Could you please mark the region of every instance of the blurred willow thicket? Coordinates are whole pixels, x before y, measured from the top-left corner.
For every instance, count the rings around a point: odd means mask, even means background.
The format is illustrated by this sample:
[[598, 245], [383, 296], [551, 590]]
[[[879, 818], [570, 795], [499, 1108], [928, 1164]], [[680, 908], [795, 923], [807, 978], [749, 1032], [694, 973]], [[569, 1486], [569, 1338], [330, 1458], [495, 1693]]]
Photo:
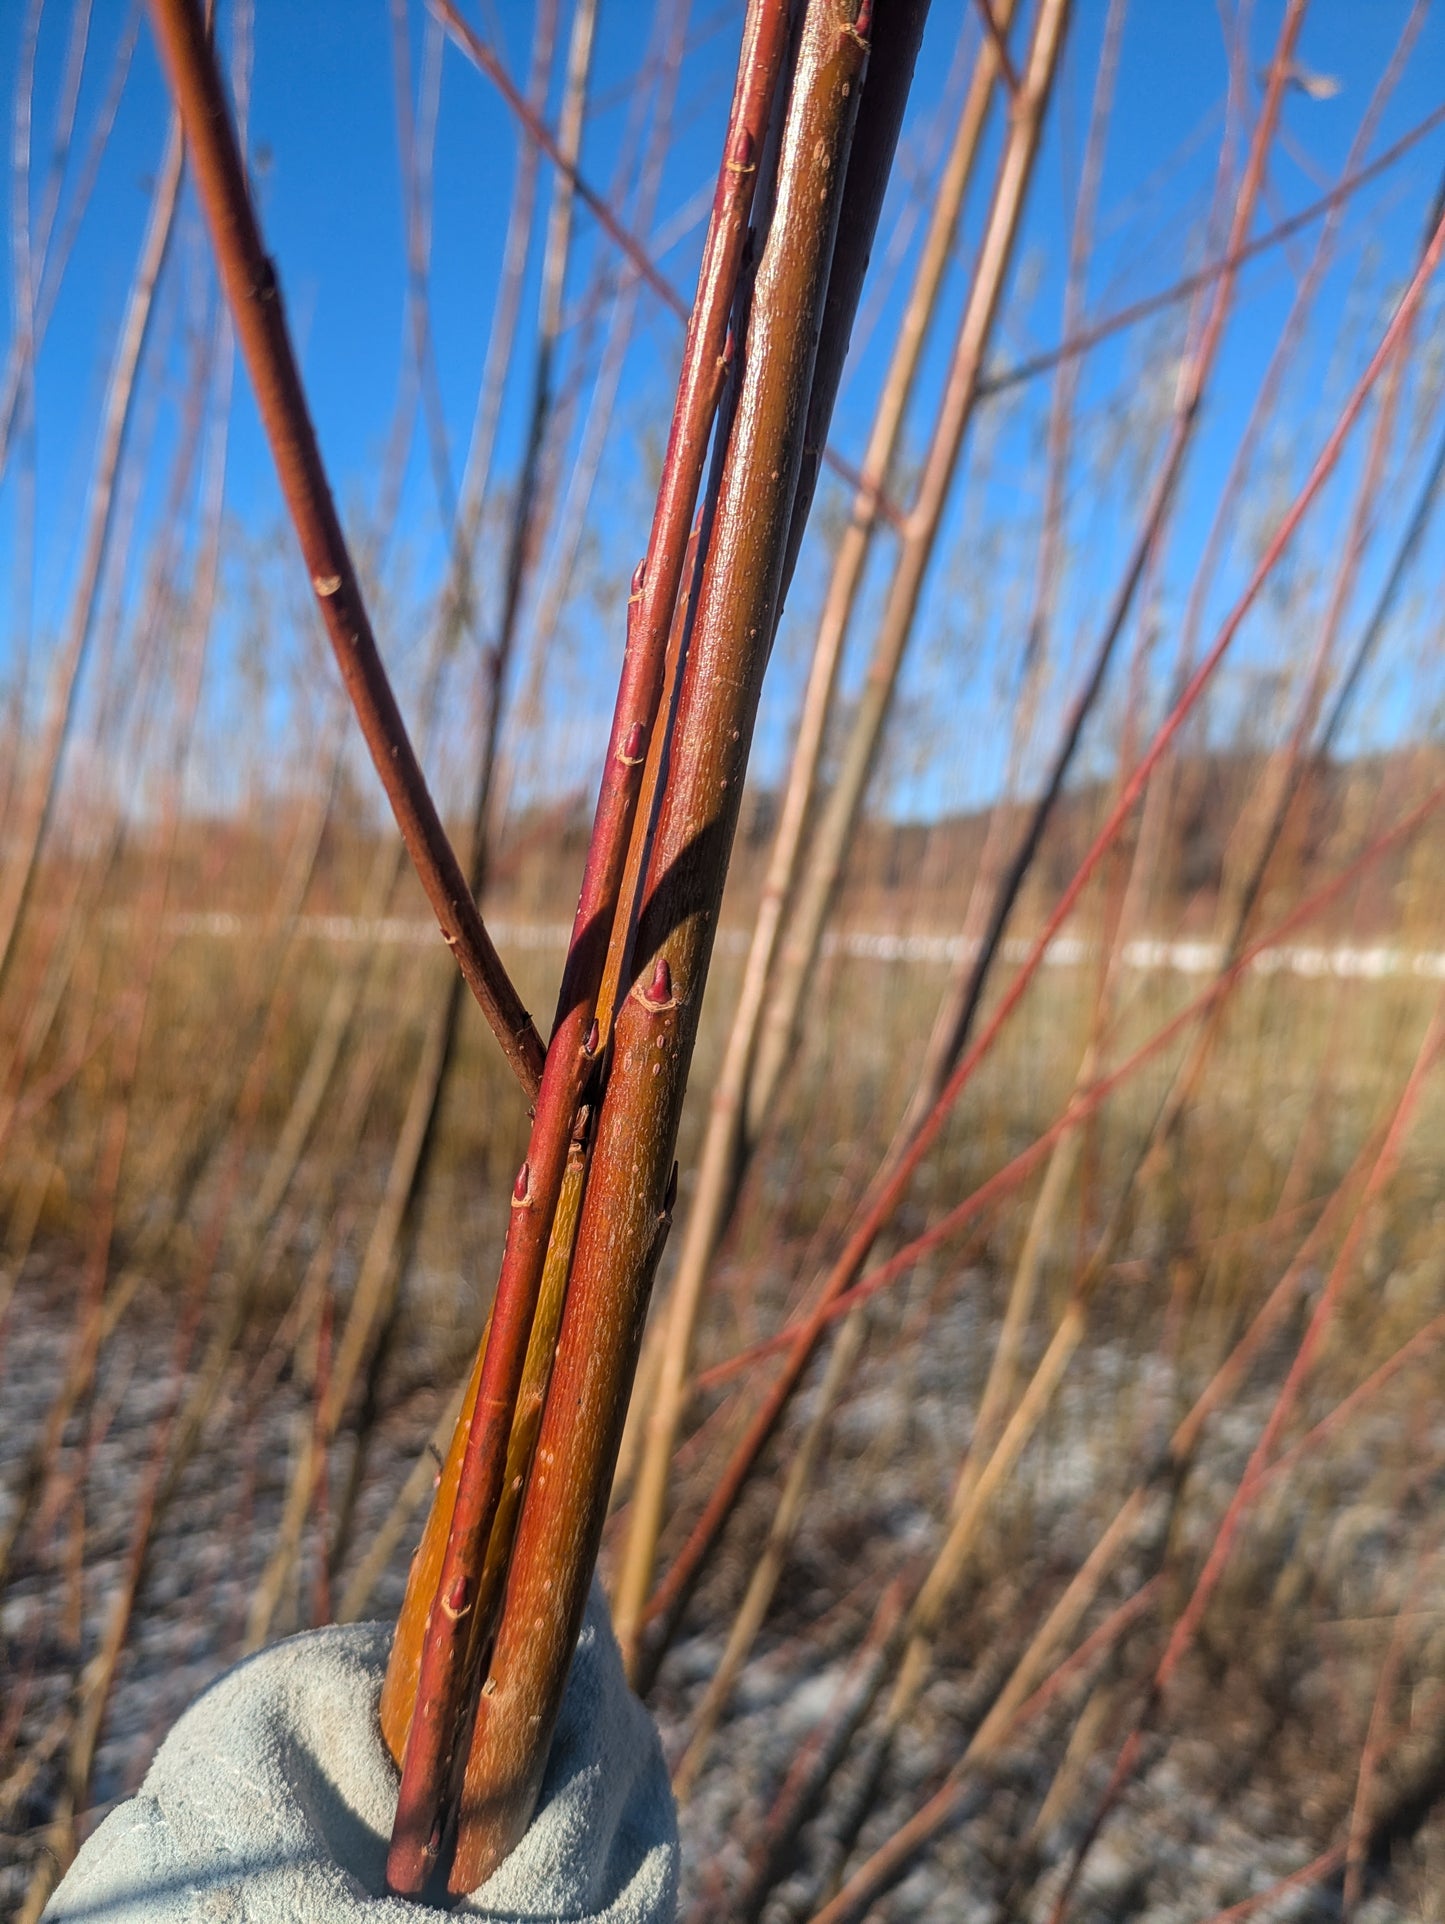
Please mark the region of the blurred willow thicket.
[[[935, 0], [813, 513], [771, 665], [682, 1133], [676, 1219], [655, 1294], [602, 1557], [625, 1655], [661, 1722], [682, 1804], [687, 1904], [696, 1918], [1445, 1917], [1445, 1186], [1441, 478], [1445, 465], [1441, 252], [1445, 40], [1424, 0], [1169, 6], [1126, 0]], [[81, 1835], [138, 1780], [168, 1719], [239, 1652], [317, 1620], [394, 1612], [488, 1304], [529, 1117], [435, 930], [359, 748], [269, 474], [139, 7], [19, 0], [0, 19], [10, 129], [8, 313], [0, 402], [0, 1902], [32, 1917]], [[389, 205], [345, 202], [346, 159], [312, 186], [280, 126], [309, 96], [270, 64], [276, 9], [225, 0], [215, 28], [294, 316], [329, 258], [309, 230], [393, 222], [387, 282], [317, 303], [304, 357], [322, 367], [339, 324], [396, 345], [385, 389], [316, 403], [318, 433], [369, 451], [332, 469], [385, 661], [489, 926], [530, 1009], [550, 1008], [566, 941], [744, 8], [549, 0], [502, 8], [368, 0], [364, 49], [389, 67], [390, 125], [313, 102], [325, 137], [395, 151]], [[465, 231], [486, 267], [463, 300], [438, 248]]]

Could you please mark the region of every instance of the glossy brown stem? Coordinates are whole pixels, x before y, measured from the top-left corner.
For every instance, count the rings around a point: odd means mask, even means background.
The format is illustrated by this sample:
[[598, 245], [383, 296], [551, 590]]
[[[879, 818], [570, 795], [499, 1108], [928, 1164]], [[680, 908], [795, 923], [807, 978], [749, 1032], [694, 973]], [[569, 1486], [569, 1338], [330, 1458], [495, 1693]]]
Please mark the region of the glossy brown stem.
[[[868, 42], [839, 0], [814, 0], [802, 22], [789, 104], [778, 153], [773, 214], [761, 254], [712, 497], [703, 577], [678, 697], [671, 756], [648, 861], [635, 954], [614, 1024], [612, 1070], [602, 1104], [557, 1357], [467, 1771], [452, 1889], [473, 1889], [510, 1850], [531, 1817], [594, 1563], [650, 1286], [670, 1212], [673, 1148], [762, 678], [775, 624], [816, 358]], [[916, 45], [925, 8], [888, 22], [888, 39]], [[846, 245], [867, 248], [871, 233], [854, 231]], [[913, 59], [901, 63], [905, 92]]]
[[[613, 1596], [615, 1628], [630, 1666], [654, 1570], [676, 1440], [686, 1405], [693, 1339], [710, 1267], [736, 1199], [752, 1145], [744, 1128], [744, 1106], [779, 936], [797, 893], [805, 827], [814, 815], [825, 735], [847, 632], [879, 520], [875, 490], [886, 480], [900, 441], [904, 418], [956, 239], [959, 215], [995, 89], [995, 61], [982, 49], [968, 90], [863, 459], [864, 486], [855, 494], [851, 515], [832, 564], [775, 838], [735, 1011], [712, 1099], [681, 1251], [658, 1340], [655, 1388], [646, 1400], [646, 1435], [631, 1506], [626, 1544]], [[1014, 0], [1003, 0], [1010, 18]]]

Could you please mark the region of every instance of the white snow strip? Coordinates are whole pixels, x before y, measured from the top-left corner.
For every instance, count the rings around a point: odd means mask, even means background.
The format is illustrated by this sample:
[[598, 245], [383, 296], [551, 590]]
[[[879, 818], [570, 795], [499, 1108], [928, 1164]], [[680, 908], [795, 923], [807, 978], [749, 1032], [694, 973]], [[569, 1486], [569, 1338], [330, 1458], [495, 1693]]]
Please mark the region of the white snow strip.
[[[1410, 951], [1391, 946], [1289, 945], [1263, 950], [1249, 966], [1260, 974], [1282, 973], [1308, 979], [1352, 979], [1376, 981], [1406, 976], [1434, 980], [1445, 979], [1445, 951]], [[896, 965], [950, 966], [977, 953], [977, 939], [931, 932], [831, 931], [823, 938], [823, 953]], [[340, 915], [305, 915], [298, 919], [295, 932], [299, 937], [337, 944], [361, 943], [425, 948], [438, 942], [437, 929], [431, 922], [395, 917], [372, 919]], [[1214, 975], [1223, 960], [1222, 946], [1209, 940], [1145, 937], [1131, 939], [1122, 949], [1122, 965], [1136, 972]], [[264, 919], [220, 911], [174, 913], [165, 922], [169, 935], [236, 939], [261, 933]], [[571, 930], [565, 922], [516, 922], [500, 920], [487, 925], [499, 948], [517, 951], [565, 951]], [[1079, 936], [1064, 934], [1051, 941], [1043, 958], [1045, 967], [1080, 968], [1098, 959], [1096, 945]], [[719, 932], [717, 948], [730, 956], [747, 953], [750, 931], [733, 927]], [[1032, 953], [1032, 939], [1015, 936], [1003, 942], [1003, 960], [1018, 965]]]

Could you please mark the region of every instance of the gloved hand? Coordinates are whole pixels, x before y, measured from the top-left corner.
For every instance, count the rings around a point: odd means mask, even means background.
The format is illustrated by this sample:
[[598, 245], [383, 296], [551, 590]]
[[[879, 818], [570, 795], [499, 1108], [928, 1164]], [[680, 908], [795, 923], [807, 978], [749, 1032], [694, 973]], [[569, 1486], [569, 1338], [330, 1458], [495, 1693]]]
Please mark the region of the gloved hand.
[[[361, 1624], [322, 1629], [281, 1642], [228, 1671], [181, 1717], [161, 1747], [138, 1795], [112, 1811], [79, 1853], [43, 1915], [54, 1924], [378, 1924], [419, 1924], [444, 1914], [383, 1894], [386, 1850], [397, 1796], [397, 1772], [379, 1731], [378, 1700], [391, 1638], [390, 1626]], [[597, 1924], [673, 1924], [678, 1870], [676, 1814], [656, 1728], [627, 1687], [602, 1594], [594, 1585], [556, 1730], [537, 1814], [520, 1845], [458, 1912], [493, 1920], [595, 1920]]]

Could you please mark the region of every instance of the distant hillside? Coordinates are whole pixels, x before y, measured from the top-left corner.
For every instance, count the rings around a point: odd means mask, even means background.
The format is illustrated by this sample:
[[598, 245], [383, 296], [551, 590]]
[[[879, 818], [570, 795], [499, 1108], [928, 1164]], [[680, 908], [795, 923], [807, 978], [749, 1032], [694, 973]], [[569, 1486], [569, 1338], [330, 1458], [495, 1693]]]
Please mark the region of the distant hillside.
[[[837, 914], [850, 925], [952, 931], [959, 927], [995, 819], [985, 809], [926, 822], [867, 820], [855, 838]], [[1205, 929], [1212, 923], [1225, 864], [1244, 860], [1258, 833], [1259, 790], [1267, 759], [1254, 754], [1213, 754], [1176, 763], [1149, 901], [1159, 926]], [[1314, 767], [1269, 872], [1272, 893], [1284, 903], [1326, 882], [1445, 777], [1445, 756], [1431, 748]], [[288, 854], [316, 837], [316, 801], [276, 801], [243, 817], [193, 819], [182, 829], [171, 898], [175, 908], [261, 910], [279, 889]], [[580, 793], [561, 804], [530, 811], [511, 823], [493, 862], [487, 895], [496, 911], [514, 919], [569, 919], [590, 824], [588, 800]], [[1421, 929], [1441, 926], [1434, 880], [1442, 838], [1427, 831], [1374, 867], [1366, 887], [1333, 905], [1318, 927], [1364, 931], [1400, 923], [1400, 891], [1412, 886]], [[1021, 904], [1022, 924], [1038, 921], [1075, 872], [1115, 797], [1112, 783], [1089, 782], [1067, 791], [1054, 812]], [[341, 798], [320, 836], [307, 906], [323, 914], [356, 908], [379, 843], [373, 810]], [[735, 924], [751, 920], [771, 846], [778, 797], [756, 789], [746, 799], [724, 916]], [[136, 873], [154, 851], [133, 832], [113, 860], [107, 892], [116, 903], [132, 899]], [[62, 899], [77, 867], [74, 852], [52, 857], [42, 893]], [[1015, 847], [1032, 804], [1013, 804], [997, 826], [996, 853]], [[391, 912], [426, 915], [419, 888], [404, 869]], [[1132, 851], [1142, 818], [1136, 809], [1122, 848]]]

